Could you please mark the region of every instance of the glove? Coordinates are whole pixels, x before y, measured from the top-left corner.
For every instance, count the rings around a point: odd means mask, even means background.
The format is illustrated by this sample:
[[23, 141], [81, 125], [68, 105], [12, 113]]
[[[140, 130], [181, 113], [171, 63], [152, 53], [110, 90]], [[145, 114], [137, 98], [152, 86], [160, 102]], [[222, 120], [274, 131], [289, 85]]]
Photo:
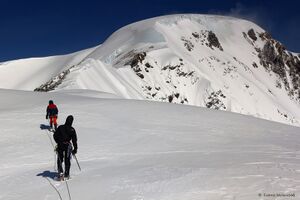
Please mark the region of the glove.
[[46, 115], [46, 119], [48, 119], [48, 115]]
[[75, 155], [77, 153], [77, 149], [73, 149], [75, 150], [72, 150], [72, 154]]

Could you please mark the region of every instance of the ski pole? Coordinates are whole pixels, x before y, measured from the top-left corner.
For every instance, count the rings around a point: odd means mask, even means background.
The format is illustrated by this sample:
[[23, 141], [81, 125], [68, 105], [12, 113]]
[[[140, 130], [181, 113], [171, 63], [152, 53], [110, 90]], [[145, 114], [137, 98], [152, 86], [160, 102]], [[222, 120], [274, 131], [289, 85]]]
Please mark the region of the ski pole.
[[75, 154], [72, 156], [74, 156], [78, 166], [78, 167], [81, 172], [81, 167], [80, 166], [77, 158]]

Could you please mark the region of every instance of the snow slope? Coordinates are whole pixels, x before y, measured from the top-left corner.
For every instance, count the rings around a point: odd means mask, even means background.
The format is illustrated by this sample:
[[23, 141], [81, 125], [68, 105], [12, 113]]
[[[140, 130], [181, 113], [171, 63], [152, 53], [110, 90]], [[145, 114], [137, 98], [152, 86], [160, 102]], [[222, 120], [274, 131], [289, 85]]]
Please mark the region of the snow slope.
[[207, 15], [170, 15], [144, 20], [124, 27], [114, 33], [100, 46], [65, 56], [57, 56], [46, 58], [23, 59], [4, 63], [0, 63], [0, 88], [43, 91], [73, 89], [90, 89], [113, 94], [122, 98], [160, 101], [193, 105], [234, 112], [299, 126], [300, 120], [300, 78], [299, 74], [300, 64], [300, 55], [286, 51], [284, 46], [275, 40], [260, 27], [253, 23], [248, 21], [230, 17]]
[[[237, 114], [196, 107], [145, 101], [126, 100], [95, 91], [85, 91], [81, 90], [43, 93], [9, 90], [0, 90], [0, 127], [1, 131], [0, 144], [0, 200], [25, 200], [40, 199], [55, 200], [60, 199], [54, 187], [59, 191], [63, 199], [68, 199], [66, 184], [54, 181], [54, 156], [50, 133], [40, 129], [40, 124], [48, 125], [45, 119], [45, 108], [49, 99], [53, 99], [59, 107], [59, 122], [63, 123], [67, 115], [74, 114], [74, 126], [77, 130], [79, 141], [79, 148], [77, 156], [83, 171], [79, 171], [73, 159], [71, 171], [72, 180], [67, 183], [73, 200], [92, 199], [126, 199], [130, 200], [145, 199], [196, 200], [271, 199], [258, 194], [267, 195], [276, 194], [298, 196], [300, 191], [299, 128]], [[293, 197], [286, 199], [297, 199]]]
[[12, 61], [8, 61], [0, 64], [0, 88], [12, 89], [23, 90], [32, 90], [42, 84], [69, 68], [80, 63], [88, 54], [92, 52], [95, 48], [91, 48], [86, 50], [81, 51], [67, 55], [59, 56], [54, 56], [43, 58], [35, 58], [23, 59]]

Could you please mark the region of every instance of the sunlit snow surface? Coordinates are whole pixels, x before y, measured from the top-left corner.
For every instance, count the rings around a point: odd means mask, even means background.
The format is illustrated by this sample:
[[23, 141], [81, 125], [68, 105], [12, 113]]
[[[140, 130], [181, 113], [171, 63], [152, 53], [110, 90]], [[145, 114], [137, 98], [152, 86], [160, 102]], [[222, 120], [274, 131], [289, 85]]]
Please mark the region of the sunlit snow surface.
[[[221, 92], [222, 96], [218, 96], [219, 101], [219, 109], [298, 126], [300, 125], [300, 106], [298, 101], [291, 99], [284, 87], [279, 87], [278, 84], [283, 84], [276, 74], [265, 69], [260, 63], [257, 49], [262, 49], [266, 42], [259, 35], [265, 31], [252, 22], [235, 18], [210, 15], [171, 15], [141, 21], [124, 27], [114, 33], [101, 45], [82, 51], [67, 55], [42, 58], [30, 58], [0, 63], [0, 88], [23, 90], [33, 90], [70, 68], [70, 72], [56, 88], [56, 90], [77, 89], [86, 89], [109, 93], [127, 99], [148, 99], [165, 102], [169, 101], [169, 97], [173, 96], [172, 102], [206, 107], [212, 94]], [[210, 30], [218, 39], [223, 50], [213, 46], [208, 47], [207, 35]], [[133, 57], [141, 53], [146, 57], [141, 59], [136, 67], [131, 66]], [[257, 41], [252, 41], [247, 34], [251, 28], [257, 36]], [[175, 99], [174, 95], [178, 95]]]
[[39, 93], [8, 90], [0, 90], [0, 127], [1, 131], [0, 144], [0, 199], [7, 200], [27, 200], [38, 199], [57, 200], [59, 197], [53, 186], [57, 188], [63, 199], [68, 199], [66, 184], [52, 180], [55, 173], [54, 166], [54, 154], [50, 139], [52, 135], [46, 130], [39, 129], [41, 124], [48, 125], [45, 116], [45, 109], [49, 99], [53, 99], [60, 111], [59, 116], [59, 124], [63, 123], [66, 116], [70, 114], [74, 115], [74, 126], [77, 131], [79, 147], [77, 156], [83, 171], [79, 171], [74, 159], [72, 163], [71, 172], [72, 179], [68, 183], [71, 194], [73, 200], [92, 199], [121, 200], [153, 199], [188, 200], [195, 199], [199, 200], [242, 199], [262, 199], [257, 195], [278, 193], [296, 195], [300, 193], [299, 128], [227, 112], [217, 111], [196, 107], [146, 101], [125, 100], [117, 98], [111, 95], [92, 91], [72, 91], [45, 93]]
[[[83, 171], [78, 170], [76, 162], [72, 159], [71, 178], [68, 184], [72, 200], [226, 200], [285, 199], [285, 197], [269, 197], [278, 194], [290, 199], [297, 199], [300, 194], [300, 128], [247, 116], [248, 115], [299, 126], [300, 112], [299, 103], [289, 97], [284, 89], [276, 87], [277, 79], [275, 74], [267, 71], [260, 65], [255, 48], [261, 48], [265, 43], [259, 38], [253, 46], [242, 34], [252, 28], [258, 34], [265, 30], [248, 21], [227, 17], [200, 15], [173, 15], [138, 22], [127, 26], [115, 32], [100, 46], [67, 55], [42, 58], [32, 58], [0, 63], [0, 89], [0, 106], [0, 200], [50, 200], [69, 199], [66, 182], [60, 182], [53, 180], [56, 173], [53, 134], [42, 128], [49, 124], [45, 118], [48, 101], [52, 99], [59, 109], [58, 123], [62, 125], [69, 114], [74, 116], [74, 126], [77, 132], [79, 149], [77, 156]], [[203, 45], [192, 33], [205, 33], [210, 30], [214, 31], [225, 51]], [[65, 70], [71, 70], [54, 92], [41, 93], [31, 91], [57, 76]], [[227, 97], [222, 99], [227, 112], [204, 108], [210, 93], [220, 91]], [[148, 54], [140, 63], [143, 79], [137, 75], [130, 64], [134, 55], [139, 54]], [[168, 95], [181, 94], [173, 100], [178, 103], [186, 98], [185, 103], [193, 106], [164, 103], [143, 100], [168, 101]], [[189, 51], [184, 43], [187, 39], [194, 44], [193, 50]], [[185, 77], [179, 76], [177, 69], [184, 74], [190, 74]], [[257, 69], [252, 66], [253, 62], [257, 62]], [[146, 63], [152, 66], [146, 71]]]

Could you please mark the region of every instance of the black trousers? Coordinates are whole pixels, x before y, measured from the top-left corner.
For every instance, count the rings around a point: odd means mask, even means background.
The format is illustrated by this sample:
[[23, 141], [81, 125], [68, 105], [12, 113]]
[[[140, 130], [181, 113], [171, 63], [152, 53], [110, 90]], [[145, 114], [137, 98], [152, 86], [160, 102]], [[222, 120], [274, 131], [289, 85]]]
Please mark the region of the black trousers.
[[[69, 175], [71, 164], [70, 160], [71, 160], [72, 145], [70, 144], [62, 144], [64, 145], [59, 145], [57, 149], [57, 153], [58, 157], [57, 160], [58, 172], [60, 173], [64, 173], [64, 176], [69, 176]], [[65, 171], [64, 171], [62, 166], [62, 162], [64, 162], [65, 166]]]

